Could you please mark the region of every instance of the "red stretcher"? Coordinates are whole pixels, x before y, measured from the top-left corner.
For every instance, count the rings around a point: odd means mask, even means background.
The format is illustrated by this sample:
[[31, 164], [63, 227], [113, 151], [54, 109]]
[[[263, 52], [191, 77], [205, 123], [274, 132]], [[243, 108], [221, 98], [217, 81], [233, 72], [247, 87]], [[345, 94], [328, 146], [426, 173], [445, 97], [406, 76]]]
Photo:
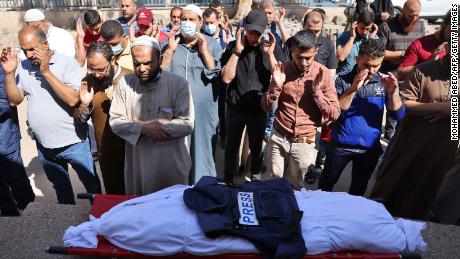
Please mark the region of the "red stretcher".
[[[114, 257], [121, 258], [153, 258], [170, 259], [174, 258], [183, 259], [190, 259], [194, 258], [199, 259], [207, 258], [224, 259], [263, 259], [262, 254], [225, 254], [209, 256], [200, 256], [183, 253], [169, 256], [149, 256], [125, 250], [113, 245], [102, 236], [98, 236], [98, 248], [83, 248], [56, 246], [51, 246], [46, 249], [46, 252], [50, 254], [72, 255], [89, 256]], [[90, 214], [97, 218], [117, 204], [136, 197], [136, 196], [121, 195], [93, 194], [79, 194], [77, 197], [81, 199], [89, 199], [92, 204]], [[338, 252], [304, 256], [304, 259], [383, 259], [394, 259], [407, 258], [395, 253], [370, 253], [350, 251], [343, 252]]]

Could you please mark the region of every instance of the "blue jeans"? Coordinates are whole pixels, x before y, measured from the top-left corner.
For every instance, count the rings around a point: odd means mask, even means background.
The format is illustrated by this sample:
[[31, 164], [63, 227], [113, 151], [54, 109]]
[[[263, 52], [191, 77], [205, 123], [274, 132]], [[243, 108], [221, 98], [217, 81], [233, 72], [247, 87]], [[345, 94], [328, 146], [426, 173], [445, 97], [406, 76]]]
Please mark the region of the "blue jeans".
[[93, 159], [90, 150], [89, 141], [87, 137], [83, 142], [78, 143], [60, 148], [51, 149], [43, 147], [40, 143], [37, 142], [38, 157], [42, 164], [48, 180], [53, 183], [53, 188], [55, 189], [58, 201], [61, 204], [75, 204], [74, 194], [68, 172], [68, 163], [75, 170], [88, 193], [101, 193], [101, 186], [100, 181], [95, 171]]

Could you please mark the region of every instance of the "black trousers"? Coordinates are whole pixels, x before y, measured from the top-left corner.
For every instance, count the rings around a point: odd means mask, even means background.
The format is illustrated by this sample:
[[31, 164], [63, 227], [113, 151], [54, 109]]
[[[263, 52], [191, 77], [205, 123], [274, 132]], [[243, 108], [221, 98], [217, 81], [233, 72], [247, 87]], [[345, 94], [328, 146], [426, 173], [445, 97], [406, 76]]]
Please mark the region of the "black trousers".
[[252, 114], [244, 114], [235, 110], [235, 109], [227, 105], [226, 116], [226, 139], [225, 160], [224, 177], [226, 181], [232, 181], [233, 176], [237, 174], [238, 164], [238, 155], [244, 128], [246, 125], [248, 134], [250, 153], [251, 151], [251, 165], [250, 169], [252, 174], [257, 174], [261, 172], [262, 158], [262, 144], [264, 137], [265, 129], [267, 121], [267, 117], [266, 113]]
[[348, 194], [363, 196], [366, 190], [368, 182], [378, 162], [379, 158], [383, 151], [380, 145], [363, 153], [358, 153], [335, 146], [329, 146], [326, 156], [326, 160], [322, 174], [319, 181], [318, 188], [324, 191], [331, 191], [339, 179], [341, 174], [348, 163], [351, 161], [353, 162], [352, 173], [352, 179]]
[[16, 211], [19, 209], [24, 209], [29, 203], [34, 201], [35, 197], [23, 164], [19, 148], [17, 150], [9, 154], [0, 156], [0, 210], [4, 213]]

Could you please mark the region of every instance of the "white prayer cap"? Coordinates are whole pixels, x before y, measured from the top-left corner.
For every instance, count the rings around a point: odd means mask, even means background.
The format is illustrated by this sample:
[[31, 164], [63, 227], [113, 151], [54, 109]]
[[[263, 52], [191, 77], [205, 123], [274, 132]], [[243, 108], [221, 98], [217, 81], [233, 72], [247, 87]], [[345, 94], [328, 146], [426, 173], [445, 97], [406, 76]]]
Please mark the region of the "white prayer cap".
[[25, 22], [28, 22], [41, 21], [45, 19], [45, 16], [43, 12], [38, 9], [30, 9], [26, 11], [24, 17]]
[[160, 51], [160, 46], [158, 42], [155, 38], [145, 35], [141, 35], [143, 36], [138, 37], [132, 41], [131, 48], [138, 46], [144, 46], [153, 48]]
[[186, 6], [182, 9], [182, 11], [186, 11], [186, 10], [195, 12], [201, 19], [202, 17], [202, 13], [203, 13], [201, 9], [201, 7], [200, 9], [197, 5], [191, 4], [190, 4]]

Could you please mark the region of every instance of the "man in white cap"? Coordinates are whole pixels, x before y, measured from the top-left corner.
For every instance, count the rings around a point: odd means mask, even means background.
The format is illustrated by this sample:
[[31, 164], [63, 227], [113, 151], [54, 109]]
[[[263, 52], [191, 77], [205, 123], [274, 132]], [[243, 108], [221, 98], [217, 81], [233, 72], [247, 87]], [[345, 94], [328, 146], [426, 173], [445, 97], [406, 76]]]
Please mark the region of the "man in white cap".
[[125, 168], [124, 173], [126, 194], [142, 195], [151, 193], [176, 184], [187, 184], [191, 165], [190, 155], [187, 146], [186, 136], [190, 135], [194, 126], [194, 110], [191, 92], [188, 82], [181, 77], [169, 72], [163, 71], [160, 67], [160, 48], [156, 39], [145, 35], [137, 38], [133, 41], [131, 50], [135, 74], [126, 75], [119, 83], [115, 91], [110, 110], [110, 122], [113, 132], [125, 140]]
[[[217, 89], [220, 70], [220, 59], [223, 51], [218, 42], [208, 36], [204, 35], [199, 32], [202, 25], [202, 11], [198, 6], [190, 4], [185, 6], [181, 14], [181, 19], [180, 28], [173, 28], [170, 33], [168, 41], [162, 42], [164, 45], [162, 49], [163, 53], [162, 68], [183, 77], [189, 82], [194, 100], [194, 105], [195, 111], [198, 115], [195, 119], [196, 126], [189, 143], [192, 156], [191, 184], [197, 182], [203, 175], [216, 176], [216, 172], [213, 154], [218, 123]], [[179, 31], [180, 35], [176, 35]]]
[[[63, 29], [52, 25], [52, 23], [47, 20], [43, 12], [38, 9], [29, 9], [24, 16], [25, 23], [32, 26], [36, 27], [43, 31], [46, 35], [47, 40], [49, 44], [49, 48], [59, 53], [64, 56], [75, 57], [75, 40], [70, 33]], [[24, 60], [26, 56], [21, 55], [20, 59]]]

